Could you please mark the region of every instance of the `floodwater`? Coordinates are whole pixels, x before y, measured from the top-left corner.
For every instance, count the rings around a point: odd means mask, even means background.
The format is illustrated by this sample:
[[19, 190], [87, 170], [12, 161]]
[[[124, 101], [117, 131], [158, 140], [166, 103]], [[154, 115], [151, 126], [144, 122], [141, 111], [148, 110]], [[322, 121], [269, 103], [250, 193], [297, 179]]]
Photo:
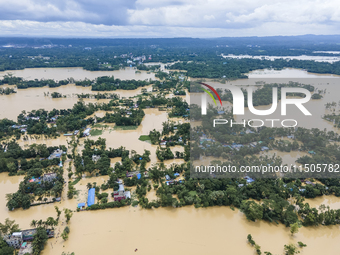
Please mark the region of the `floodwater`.
[[[258, 56], [244, 55], [236, 55], [230, 54], [228, 55], [221, 55], [225, 58], [241, 59], [246, 58], [254, 59], [269, 60], [281, 59], [298, 60], [310, 60], [318, 62], [326, 62], [333, 63], [337, 61], [340, 61], [340, 57], [336, 56], [310, 56], [306, 55], [294, 56], [270, 56], [262, 55]], [[323, 52], [318, 52], [321, 53]]]
[[[270, 115], [262, 116], [255, 115], [247, 108], [245, 108], [245, 115], [235, 115], [234, 117], [237, 122], [243, 122], [243, 120], [259, 119], [263, 120], [268, 119], [275, 119], [274, 124], [275, 127], [280, 127], [282, 126], [281, 122], [285, 119], [293, 119], [297, 121], [297, 126], [307, 128], [318, 128], [322, 130], [334, 131], [338, 132], [338, 129], [334, 127], [332, 123], [321, 118], [326, 114], [332, 113], [331, 111], [326, 109], [325, 105], [328, 103], [335, 102], [337, 106], [334, 108], [334, 112], [338, 113], [340, 109], [338, 104], [339, 100], [338, 95], [340, 91], [340, 77], [335, 76], [331, 79], [328, 79], [329, 75], [317, 75], [306, 73], [302, 70], [288, 69], [281, 73], [281, 78], [274, 78], [272, 75], [265, 72], [255, 71], [260, 73], [253, 78], [229, 81], [225, 84], [230, 85], [239, 86], [243, 88], [258, 86], [260, 85], [256, 84], [263, 81], [268, 84], [273, 83], [289, 83], [290, 81], [313, 85], [316, 91], [322, 90], [323, 99], [312, 99], [302, 105], [311, 113], [311, 116], [307, 116], [294, 105], [287, 105], [287, 115], [282, 115], [281, 110], [281, 103], [278, 102], [276, 111]], [[225, 89], [225, 85], [214, 81], [209, 81], [208, 83], [216, 88]], [[290, 77], [290, 73], [295, 73], [299, 72], [305, 75], [310, 78], [302, 78]], [[268, 105], [266, 106], [256, 106], [255, 109], [260, 110], [265, 110], [270, 109], [272, 105]], [[223, 102], [223, 107], [231, 109], [232, 105], [228, 102]], [[200, 99], [200, 94], [190, 98], [195, 102]], [[273, 122], [269, 121], [264, 121], [264, 126], [271, 126]], [[283, 124], [287, 125], [295, 125], [295, 122], [290, 121]], [[213, 104], [212, 98], [207, 97], [208, 103]], [[252, 124], [255, 125], [261, 125], [260, 121]]]
[[312, 207], [319, 208], [320, 205], [323, 204], [330, 207], [332, 209], [336, 210], [340, 209], [340, 198], [333, 195], [325, 196], [325, 195], [323, 196], [319, 196], [315, 198], [311, 199], [305, 199], [304, 203], [310, 203], [308, 204]]
[[[148, 210], [130, 206], [130, 207], [84, 212], [74, 212], [69, 224], [71, 232], [67, 241], [63, 241], [60, 235], [65, 226], [65, 219], [61, 216], [61, 222], [56, 230], [57, 237], [49, 240], [42, 255], [60, 255], [63, 251], [78, 254], [114, 254], [134, 254], [135, 248], [139, 254], [206, 254], [210, 253], [219, 254], [254, 254], [254, 249], [247, 243], [246, 238], [248, 234], [252, 234], [253, 238], [261, 247], [263, 252], [268, 250], [274, 254], [283, 254], [283, 244], [302, 242], [307, 244], [300, 254], [316, 255], [323, 254], [332, 255], [338, 254], [340, 233], [339, 226], [308, 228], [301, 228], [299, 233], [292, 237], [289, 232], [282, 224], [278, 225], [265, 222], [248, 222], [244, 215], [237, 210], [233, 211], [228, 207], [213, 207], [196, 209], [192, 206], [181, 208], [161, 208]], [[32, 219], [45, 219], [50, 216], [56, 217], [54, 206], [58, 205], [60, 209], [67, 208], [75, 210], [77, 203], [85, 202], [87, 198], [87, 191], [86, 184], [95, 182], [99, 185], [108, 180], [108, 176], [100, 177], [84, 178], [75, 185], [78, 195], [71, 200], [66, 198], [67, 186], [60, 203], [49, 204], [32, 207], [28, 210], [16, 210], [10, 213], [6, 207], [5, 194], [15, 192], [23, 176], [10, 177], [5, 173], [0, 173], [0, 223], [7, 217], [15, 219], [22, 229], [28, 228]], [[157, 146], [137, 140], [140, 135], [147, 135], [149, 131], [155, 129], [161, 131], [163, 122], [168, 119], [168, 113], [154, 109], [145, 109], [145, 116], [140, 126], [134, 130], [120, 130], [111, 125], [104, 129], [101, 137], [107, 139], [107, 147], [117, 148], [121, 146], [141, 154], [146, 149], [151, 151], [151, 161], [148, 165], [159, 163], [155, 155]], [[42, 93], [56, 90], [45, 88], [21, 90], [15, 96], [1, 96], [1, 106], [9, 104], [5, 110], [1, 110], [0, 118], [8, 117], [13, 120], [23, 110], [40, 109], [69, 108], [76, 102], [72, 98], [58, 99], [45, 98]], [[35, 142], [50, 145], [67, 144], [67, 137], [62, 136], [57, 139], [37, 139], [33, 138], [28, 141], [20, 141], [21, 147]], [[72, 84], [55, 89], [60, 93], [66, 94], [79, 93], [91, 93], [88, 88], [77, 87]], [[324, 196], [318, 200], [313, 200], [316, 206], [322, 203], [332, 204], [338, 208], [340, 204], [340, 198]], [[337, 85], [330, 82], [324, 85], [321, 81], [319, 86], [325, 86], [330, 93], [325, 95], [325, 99], [332, 100], [336, 97], [334, 90]], [[184, 163], [183, 159], [165, 160], [166, 165]], [[27, 73], [31, 80], [35, 77], [42, 78], [44, 74]], [[147, 196], [152, 199], [157, 199], [153, 188]], [[184, 151], [182, 146], [171, 147], [172, 151]], [[132, 96], [140, 91], [128, 91], [126, 96]], [[111, 159], [111, 165], [122, 160], [121, 158]], [[67, 183], [67, 164], [66, 162], [64, 174]], [[46, 69], [38, 69], [42, 73]], [[66, 76], [59, 76], [60, 80]], [[100, 136], [89, 138], [96, 139]]]
[[[44, 109], [49, 111], [54, 109], [67, 109], [72, 108], [75, 103], [79, 100], [76, 94], [90, 94], [94, 95], [98, 93], [110, 93], [117, 94], [121, 97], [132, 97], [141, 93], [142, 87], [134, 90], [99, 91], [91, 91], [90, 87], [75, 86], [74, 84], [69, 84], [55, 88], [42, 87], [40, 88], [18, 89], [17, 93], [13, 94], [0, 96], [0, 119], [7, 118], [16, 121], [18, 116], [22, 110], [28, 111], [40, 109]], [[108, 103], [111, 99], [83, 99], [84, 102], [99, 103]], [[50, 96], [54, 91], [66, 96], [66, 98], [53, 98]], [[144, 87], [148, 91], [152, 91], [152, 84]], [[2, 87], [16, 87], [14, 86], [2, 85]], [[50, 94], [46, 96], [48, 92]]]
[[10, 73], [17, 77], [21, 77], [27, 80], [40, 79], [53, 79], [58, 81], [65, 79], [72, 78], [76, 80], [84, 80], [85, 78], [93, 80], [94, 79], [101, 76], [113, 76], [118, 79], [125, 80], [135, 79], [136, 80], [155, 79], [154, 73], [149, 73], [142, 71], [139, 73], [134, 73], [137, 69], [130, 67], [123, 69], [112, 71], [89, 71], [84, 69], [80, 67], [70, 67], [68, 68], [28, 68], [21, 70], [9, 70], [0, 72], [0, 77]]
[[329, 74], [320, 74], [308, 72], [306, 70], [291, 68], [285, 68], [281, 70], [270, 69], [266, 69], [256, 70], [252, 71], [247, 74], [249, 78], [339, 78], [340, 76], [339, 75]]

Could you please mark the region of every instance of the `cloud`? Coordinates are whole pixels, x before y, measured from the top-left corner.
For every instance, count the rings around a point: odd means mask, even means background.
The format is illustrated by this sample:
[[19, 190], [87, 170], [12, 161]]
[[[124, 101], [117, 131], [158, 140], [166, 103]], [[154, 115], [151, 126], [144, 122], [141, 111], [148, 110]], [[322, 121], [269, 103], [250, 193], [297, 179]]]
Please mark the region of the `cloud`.
[[[284, 0], [165, 0], [161, 1], [157, 0], [60, 0], [56, 1], [48, 0], [0, 0], [0, 22], [3, 26], [0, 30], [3, 34], [18, 33], [35, 34], [42, 30], [41, 35], [52, 34], [58, 31], [63, 35], [68, 35], [72, 32], [80, 36], [96, 35], [117, 36], [140, 36], [145, 37], [154, 36], [158, 37], [183, 36], [205, 37], [214, 36], [227, 36], [234, 35], [238, 36], [253, 35], [286, 35], [299, 33], [304, 34], [308, 33], [319, 34], [339, 34], [340, 10], [337, 0]], [[48, 27], [56, 30], [53, 31], [44, 31]], [[32, 30], [25, 30], [28, 26]]]
[[189, 27], [165, 26], [127, 25], [115, 25], [91, 24], [83, 22], [42, 22], [22, 20], [15, 20], [11, 21], [7, 20], [5, 21], [0, 21], [0, 34], [3, 36], [19, 35], [46, 37], [93, 37], [126, 38], [156, 38], [163, 37], [167, 38], [178, 37], [199, 37], [203, 38], [237, 36], [259, 36], [282, 35], [320, 34], [340, 34], [340, 30], [339, 26], [331, 26], [323, 24], [305, 24], [297, 25], [294, 23], [280, 23], [276, 22], [266, 23], [254, 28], [211, 28]]
[[54, 21], [79, 21], [93, 24], [120, 25], [125, 25], [127, 21], [127, 9], [134, 8], [135, 0], [115, 0], [114, 3], [104, 0], [60, 0], [56, 1], [48, 0], [0, 0], [0, 16], [2, 20], [26, 20], [47, 22]]

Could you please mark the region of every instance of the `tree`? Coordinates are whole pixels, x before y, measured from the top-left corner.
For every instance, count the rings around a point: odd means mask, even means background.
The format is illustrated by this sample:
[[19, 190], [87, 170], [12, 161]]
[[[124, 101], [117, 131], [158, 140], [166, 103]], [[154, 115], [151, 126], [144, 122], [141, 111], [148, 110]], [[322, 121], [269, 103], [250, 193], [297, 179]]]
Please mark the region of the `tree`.
[[37, 223], [37, 221], [36, 220], [32, 220], [32, 222], [30, 224], [31, 227], [34, 228], [36, 227]]
[[299, 232], [299, 228], [301, 227], [301, 223], [300, 225], [299, 222], [294, 222], [296, 223], [290, 224], [290, 231], [293, 236], [294, 234]]
[[14, 232], [18, 232], [20, 231], [19, 226], [18, 224], [15, 224], [15, 220], [11, 220], [8, 218], [6, 218], [4, 224], [0, 223], [0, 236], [4, 236], [10, 234], [12, 234]]
[[68, 238], [68, 235], [64, 230], [61, 235], [61, 236], [65, 242]]
[[33, 255], [39, 255], [44, 248], [45, 245], [48, 239], [48, 236], [45, 229], [43, 227], [39, 227], [36, 229], [36, 233], [34, 235], [32, 244], [33, 246]]
[[297, 250], [297, 247], [293, 244], [289, 244], [291, 245], [284, 245], [284, 247], [285, 255], [292, 255], [300, 253], [301, 252]]
[[66, 219], [66, 223], [68, 223], [70, 220], [73, 214], [71, 210], [66, 208], [65, 207], [64, 211]]
[[259, 220], [263, 218], [263, 207], [255, 202], [253, 201], [247, 201], [243, 200], [240, 208], [242, 212], [244, 212], [247, 218], [248, 219], [252, 221], [256, 221], [258, 218]]
[[91, 189], [92, 188], [92, 184], [91, 183], [87, 183], [87, 185], [86, 185], [88, 189]]
[[62, 212], [63, 211], [59, 210], [58, 206], [55, 206], [55, 209], [57, 213], [57, 220], [59, 220], [59, 218]]
[[15, 250], [13, 247], [9, 247], [7, 243], [4, 240], [0, 239], [0, 254], [3, 255], [13, 255]]

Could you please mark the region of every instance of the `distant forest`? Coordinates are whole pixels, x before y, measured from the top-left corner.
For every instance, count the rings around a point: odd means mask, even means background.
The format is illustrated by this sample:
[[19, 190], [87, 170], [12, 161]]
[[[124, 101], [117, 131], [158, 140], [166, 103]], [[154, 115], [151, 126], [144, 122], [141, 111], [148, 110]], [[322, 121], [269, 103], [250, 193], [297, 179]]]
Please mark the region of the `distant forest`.
[[143, 63], [155, 62], [171, 63], [177, 61], [181, 61], [168, 68], [186, 70], [189, 77], [204, 78], [224, 78], [228, 79], [247, 78], [246, 73], [252, 70], [267, 68], [281, 69], [286, 67], [301, 68], [310, 72], [340, 74], [340, 62], [331, 63], [297, 60], [290, 61], [279, 59], [274, 61], [255, 59], [223, 59], [220, 54], [239, 54], [281, 56], [314, 55], [339, 56], [340, 54], [314, 53], [317, 51], [340, 51], [340, 36], [324, 36], [306, 35], [304, 36], [251, 37], [203, 39], [192, 38], [132, 39], [72, 39], [50, 38], [0, 38], [0, 71], [30, 68], [65, 67], [82, 67], [87, 70], [93, 71], [106, 70], [116, 70], [130, 66], [135, 66], [141, 70], [147, 70]]

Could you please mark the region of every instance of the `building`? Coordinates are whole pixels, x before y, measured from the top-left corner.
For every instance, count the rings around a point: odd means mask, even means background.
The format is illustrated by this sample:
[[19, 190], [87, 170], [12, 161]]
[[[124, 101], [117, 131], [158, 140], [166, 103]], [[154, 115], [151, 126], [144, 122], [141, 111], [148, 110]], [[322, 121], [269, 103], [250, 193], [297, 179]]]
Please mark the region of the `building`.
[[48, 173], [50, 174], [45, 174], [42, 179], [43, 179], [44, 182], [50, 182], [54, 181], [57, 177], [57, 174], [55, 173]]
[[87, 205], [88, 207], [92, 206], [95, 202], [95, 188], [91, 188], [88, 192], [88, 196]]
[[85, 208], [85, 203], [78, 203], [77, 208], [81, 209], [79, 210], [84, 210]]
[[22, 239], [24, 242], [33, 240], [34, 234], [36, 233], [36, 229], [30, 229], [22, 231]]
[[21, 245], [22, 239], [22, 232], [15, 232], [13, 233], [11, 234], [13, 235], [9, 235], [4, 237], [4, 241], [11, 247], [16, 248], [14, 249], [19, 249]]
[[101, 158], [100, 155], [92, 155], [92, 161], [96, 162]]
[[130, 191], [125, 191], [124, 186], [123, 184], [119, 184], [119, 188], [118, 191], [114, 191], [113, 196], [114, 197], [114, 201], [119, 201], [129, 198], [131, 198], [131, 195]]
[[63, 151], [59, 149], [55, 150], [48, 158], [50, 160], [56, 158], [61, 158], [61, 157], [63, 153]]
[[33, 254], [33, 248], [32, 244], [27, 242], [23, 242], [20, 247], [20, 249], [18, 255], [24, 255], [31, 254], [29, 255]]
[[84, 138], [85, 137], [90, 135], [91, 128], [87, 128], [87, 130], [86, 128], [84, 132], [83, 133]]

